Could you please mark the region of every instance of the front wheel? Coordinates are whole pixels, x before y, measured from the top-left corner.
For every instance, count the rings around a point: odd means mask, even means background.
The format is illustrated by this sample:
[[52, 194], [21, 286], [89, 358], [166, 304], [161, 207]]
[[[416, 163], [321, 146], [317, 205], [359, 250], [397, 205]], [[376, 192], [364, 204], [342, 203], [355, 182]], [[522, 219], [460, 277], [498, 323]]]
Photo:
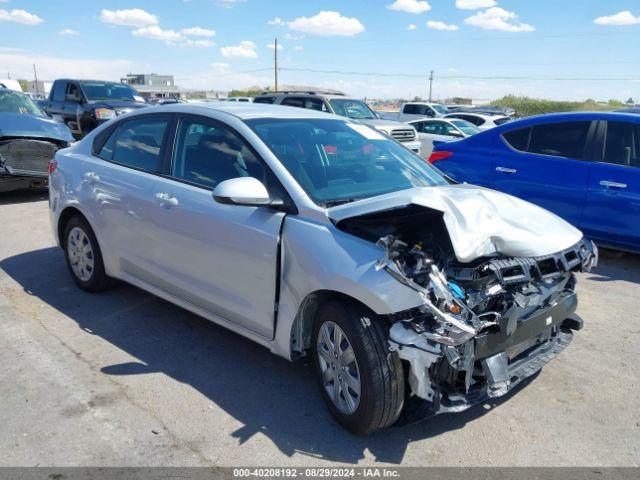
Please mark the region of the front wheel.
[[316, 373], [324, 400], [333, 416], [344, 428], [358, 435], [365, 435], [384, 428], [394, 423], [398, 417], [403, 406], [404, 392], [404, 377], [401, 362], [396, 352], [389, 352], [387, 340], [387, 330], [365, 309], [351, 302], [329, 301], [319, 307], [314, 323], [313, 338], [313, 356]]

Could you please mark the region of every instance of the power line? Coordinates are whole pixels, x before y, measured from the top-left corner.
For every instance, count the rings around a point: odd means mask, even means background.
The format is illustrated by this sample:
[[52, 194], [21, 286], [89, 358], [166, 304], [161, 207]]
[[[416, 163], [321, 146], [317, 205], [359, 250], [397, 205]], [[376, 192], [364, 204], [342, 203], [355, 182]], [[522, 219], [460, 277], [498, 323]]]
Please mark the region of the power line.
[[[530, 80], [553, 81], [640, 81], [640, 77], [621, 77], [617, 78], [597, 77], [544, 77], [522, 76], [496, 75], [481, 76], [467, 75], [439, 75], [438, 79], [463, 79], [486, 80]], [[293, 68], [281, 67], [280, 70], [285, 71], [298, 72], [331, 74], [369, 76], [405, 78], [424, 78], [424, 74], [413, 74], [401, 72], [392, 73], [374, 72], [327, 70], [299, 68]]]
[[[635, 35], [640, 34], [640, 31], [629, 31], [625, 32], [585, 32], [569, 34], [543, 34], [541, 35], [529, 34], [493, 36], [475, 37], [462, 37], [448, 36], [444, 38], [414, 39], [394, 39], [393, 42], [414, 43], [436, 43], [458, 41], [475, 41], [498, 40], [530, 40], [545, 39], [568, 38], [591, 37], [612, 37], [624, 35]], [[348, 41], [355, 43], [388, 43], [389, 39], [365, 39], [353, 38]]]

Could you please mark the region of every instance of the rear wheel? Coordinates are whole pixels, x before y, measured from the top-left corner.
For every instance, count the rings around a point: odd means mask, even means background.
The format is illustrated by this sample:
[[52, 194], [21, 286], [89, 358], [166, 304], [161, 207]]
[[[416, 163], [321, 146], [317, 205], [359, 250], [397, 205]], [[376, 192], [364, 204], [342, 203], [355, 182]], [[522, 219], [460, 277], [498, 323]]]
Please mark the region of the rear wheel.
[[404, 379], [401, 362], [396, 352], [389, 352], [387, 340], [387, 330], [365, 309], [354, 303], [338, 301], [329, 301], [319, 307], [314, 324], [313, 339], [313, 356], [316, 373], [323, 397], [333, 417], [345, 428], [353, 433], [361, 435], [368, 434], [391, 425], [396, 421], [402, 408], [404, 396]]
[[85, 219], [79, 216], [74, 216], [66, 223], [63, 239], [63, 246], [68, 267], [74, 281], [81, 289], [91, 292], [99, 292], [111, 286], [111, 280], [105, 273], [101, 252], [95, 235]]

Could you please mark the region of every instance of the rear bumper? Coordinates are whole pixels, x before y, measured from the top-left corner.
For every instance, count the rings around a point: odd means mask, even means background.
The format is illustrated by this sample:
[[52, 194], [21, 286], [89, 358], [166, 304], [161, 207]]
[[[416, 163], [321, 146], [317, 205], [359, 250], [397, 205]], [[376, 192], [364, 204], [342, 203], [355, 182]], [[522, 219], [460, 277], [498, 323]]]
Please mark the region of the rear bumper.
[[45, 188], [48, 184], [48, 177], [44, 176], [19, 176], [0, 174], [0, 193], [23, 189], [36, 188]]

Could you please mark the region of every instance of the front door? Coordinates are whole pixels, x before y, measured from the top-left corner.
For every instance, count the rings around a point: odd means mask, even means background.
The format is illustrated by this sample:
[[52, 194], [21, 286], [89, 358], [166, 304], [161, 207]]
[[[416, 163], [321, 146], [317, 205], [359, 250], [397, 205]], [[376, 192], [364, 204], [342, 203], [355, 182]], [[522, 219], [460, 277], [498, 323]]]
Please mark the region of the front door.
[[274, 329], [274, 314], [278, 266], [278, 246], [284, 213], [265, 207], [255, 207], [220, 204], [213, 199], [212, 189], [222, 181], [239, 177], [254, 177], [265, 183], [271, 194], [275, 187], [269, 170], [238, 134], [222, 123], [201, 117], [182, 116], [178, 124], [169, 176], [157, 179], [153, 194], [157, 204], [153, 217], [155, 263], [162, 271], [154, 281], [157, 286], [191, 304], [239, 325], [266, 338], [272, 338]]
[[580, 227], [592, 238], [606, 244], [635, 249], [640, 249], [640, 123], [617, 122], [610, 121], [602, 123], [604, 146], [601, 161], [592, 163], [589, 179], [587, 198]]

